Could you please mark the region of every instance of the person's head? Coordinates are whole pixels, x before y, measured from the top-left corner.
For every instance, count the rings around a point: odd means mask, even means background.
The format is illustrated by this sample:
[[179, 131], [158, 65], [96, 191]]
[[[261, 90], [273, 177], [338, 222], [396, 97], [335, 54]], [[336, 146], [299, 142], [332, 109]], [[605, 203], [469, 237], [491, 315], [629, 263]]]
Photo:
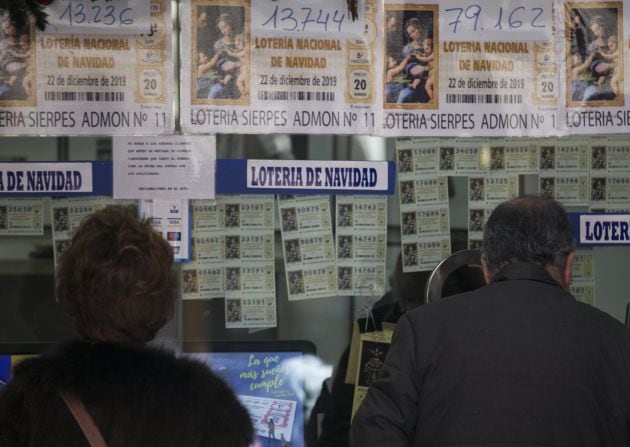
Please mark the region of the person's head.
[[590, 20], [589, 27], [591, 31], [596, 38], [605, 38], [607, 33], [606, 24], [603, 17], [598, 15], [599, 16], [595, 16]]
[[406, 24], [405, 29], [410, 41], [419, 41], [421, 36], [421, 24], [419, 19], [414, 17], [408, 20]]
[[397, 30], [398, 26], [398, 19], [396, 15], [394, 14], [390, 14], [387, 19], [386, 26], [386, 30], [389, 32], [394, 32]]
[[208, 22], [208, 15], [207, 11], [202, 11], [198, 16], [197, 21], [197, 25], [200, 27], [206, 26]]
[[202, 65], [207, 63], [209, 60], [206, 50], [199, 50], [198, 53], [198, 65]]
[[425, 54], [429, 55], [433, 53], [433, 39], [430, 37], [426, 37], [423, 41], [423, 50]]
[[609, 51], [616, 51], [618, 47], [618, 43], [617, 36], [613, 34], [609, 36], [607, 42], [609, 49]]
[[387, 69], [391, 69], [396, 67], [398, 65], [397, 58], [392, 54], [388, 54], [387, 57]]
[[[430, 275], [431, 271], [426, 271], [403, 273], [403, 258], [401, 253], [397, 258], [395, 267], [389, 280], [393, 295], [398, 303], [400, 309], [403, 313], [421, 305], [424, 303], [424, 291], [426, 282]], [[414, 250], [409, 245], [408, 250]]]
[[18, 41], [20, 46], [22, 50], [26, 51], [30, 49], [30, 35], [25, 33], [19, 36]]
[[172, 315], [175, 298], [173, 277], [171, 271], [173, 260], [173, 249], [152, 227], [147, 219], [139, 220], [131, 207], [109, 206], [86, 217], [71, 239], [69, 247], [65, 248], [56, 271], [56, 293], [58, 301], [74, 319], [77, 332], [81, 338], [89, 340], [140, 343], [151, 340]]
[[0, 29], [2, 32], [4, 37], [13, 37], [17, 34], [17, 30], [13, 22], [7, 17], [4, 17], [0, 22]]
[[236, 35], [234, 39], [235, 46], [240, 50], [244, 48], [244, 42], [245, 44], [244, 35], [241, 33], [240, 33]]
[[219, 16], [216, 22], [217, 29], [223, 36], [228, 37], [232, 36], [233, 30], [233, 24], [232, 17], [228, 14], [223, 13]]
[[485, 280], [489, 282], [494, 274], [508, 264], [522, 262], [537, 264], [547, 269], [551, 276], [564, 287], [568, 288], [575, 249], [575, 242], [570, 221], [565, 211], [556, 201], [536, 196], [524, 196], [502, 203], [492, 212], [485, 225], [482, 247], [482, 264]]

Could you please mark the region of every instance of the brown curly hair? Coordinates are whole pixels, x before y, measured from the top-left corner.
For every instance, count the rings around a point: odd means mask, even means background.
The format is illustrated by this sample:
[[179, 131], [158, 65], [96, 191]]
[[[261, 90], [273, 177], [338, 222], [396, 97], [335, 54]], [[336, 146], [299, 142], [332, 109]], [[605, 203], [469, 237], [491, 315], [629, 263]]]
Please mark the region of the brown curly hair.
[[108, 206], [85, 218], [61, 256], [56, 273], [56, 293], [58, 301], [74, 319], [77, 332], [83, 338], [89, 340], [141, 343], [151, 340], [173, 313], [175, 297], [173, 276], [171, 272], [173, 261], [172, 248], [152, 227], [147, 219], [138, 220], [134, 207], [118, 206]]

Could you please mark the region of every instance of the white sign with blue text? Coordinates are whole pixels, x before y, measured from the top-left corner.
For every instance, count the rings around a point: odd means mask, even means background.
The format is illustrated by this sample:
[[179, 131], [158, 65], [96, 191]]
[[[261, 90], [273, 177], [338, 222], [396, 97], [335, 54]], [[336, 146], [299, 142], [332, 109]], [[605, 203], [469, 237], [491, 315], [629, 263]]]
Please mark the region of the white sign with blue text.
[[586, 214], [579, 216], [579, 243], [585, 245], [630, 245], [630, 214]]
[[260, 189], [291, 190], [345, 190], [349, 192], [354, 191], [377, 191], [386, 192], [388, 188], [388, 162], [342, 161], [296, 161], [274, 160], [247, 160], [247, 188]]
[[92, 192], [93, 187], [92, 180], [92, 163], [0, 163], [0, 193], [28, 194], [53, 192], [84, 193]]

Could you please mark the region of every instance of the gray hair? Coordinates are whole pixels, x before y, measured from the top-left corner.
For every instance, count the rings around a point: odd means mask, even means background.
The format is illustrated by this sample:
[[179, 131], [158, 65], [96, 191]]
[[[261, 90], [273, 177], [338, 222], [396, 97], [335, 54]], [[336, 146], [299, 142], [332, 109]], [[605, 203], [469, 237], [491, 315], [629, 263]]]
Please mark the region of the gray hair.
[[510, 200], [499, 205], [491, 214], [485, 227], [482, 248], [482, 258], [491, 272], [513, 262], [529, 262], [544, 266], [552, 265], [562, 269], [565, 265], [567, 256], [575, 250], [575, 240], [573, 235], [571, 222], [563, 208], [556, 201], [535, 196], [527, 196]]

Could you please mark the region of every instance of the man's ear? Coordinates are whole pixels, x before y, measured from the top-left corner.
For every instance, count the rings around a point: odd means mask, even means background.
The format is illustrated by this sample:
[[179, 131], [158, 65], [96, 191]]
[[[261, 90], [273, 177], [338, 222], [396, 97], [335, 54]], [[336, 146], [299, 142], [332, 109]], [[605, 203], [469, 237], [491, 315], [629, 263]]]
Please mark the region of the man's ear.
[[488, 267], [484, 259], [482, 257], [481, 259], [482, 271], [485, 282], [488, 284], [490, 283], [493, 275], [493, 273], [489, 271]]
[[571, 282], [571, 276], [572, 268], [575, 258], [575, 252], [571, 252], [566, 259], [565, 265], [561, 273], [562, 284], [561, 285], [568, 290]]

